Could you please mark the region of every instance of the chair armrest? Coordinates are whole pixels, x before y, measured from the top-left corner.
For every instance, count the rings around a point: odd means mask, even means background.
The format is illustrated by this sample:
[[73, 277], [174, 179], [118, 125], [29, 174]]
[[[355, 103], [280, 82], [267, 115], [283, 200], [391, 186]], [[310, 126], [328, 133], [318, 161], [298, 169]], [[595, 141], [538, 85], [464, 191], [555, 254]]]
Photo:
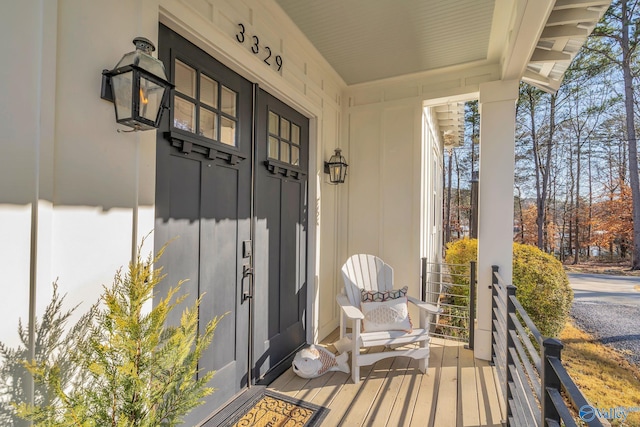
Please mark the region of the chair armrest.
[[335, 298], [347, 317], [350, 319], [364, 319], [364, 316], [360, 309], [352, 305], [348, 299], [345, 294], [340, 294]]
[[407, 296], [408, 301], [412, 303], [417, 306], [420, 310], [425, 310], [430, 313], [433, 314], [438, 314], [442, 312], [442, 310], [431, 304], [423, 302], [413, 297], [409, 296]]

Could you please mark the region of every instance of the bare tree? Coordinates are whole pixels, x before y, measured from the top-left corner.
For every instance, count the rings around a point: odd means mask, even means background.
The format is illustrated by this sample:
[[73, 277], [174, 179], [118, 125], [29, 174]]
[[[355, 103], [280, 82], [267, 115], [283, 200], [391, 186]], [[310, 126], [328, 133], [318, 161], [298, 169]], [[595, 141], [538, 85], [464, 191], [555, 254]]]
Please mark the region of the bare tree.
[[635, 102], [635, 96], [633, 88], [633, 81], [636, 76], [634, 68], [636, 64], [638, 45], [640, 41], [640, 31], [637, 25], [640, 13], [638, 9], [639, 0], [616, 0], [606, 13], [602, 22], [593, 32], [596, 42], [587, 44], [587, 49], [602, 56], [615, 65], [622, 71], [624, 86], [623, 96], [624, 100], [626, 120], [626, 133], [629, 157], [629, 174], [632, 197], [633, 241], [633, 252], [632, 269], [636, 270], [640, 269], [640, 178], [638, 174], [638, 160], [634, 110]]

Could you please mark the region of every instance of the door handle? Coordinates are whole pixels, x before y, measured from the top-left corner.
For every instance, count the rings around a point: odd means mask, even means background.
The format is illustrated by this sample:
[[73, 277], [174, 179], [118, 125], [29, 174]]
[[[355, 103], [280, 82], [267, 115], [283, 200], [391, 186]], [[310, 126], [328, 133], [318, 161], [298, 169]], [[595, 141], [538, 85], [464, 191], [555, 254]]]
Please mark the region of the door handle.
[[[253, 297], [252, 289], [253, 281], [253, 268], [248, 264], [244, 264], [243, 267], [242, 291], [242, 303], [249, 299]], [[245, 282], [248, 282], [248, 286], [246, 288]]]

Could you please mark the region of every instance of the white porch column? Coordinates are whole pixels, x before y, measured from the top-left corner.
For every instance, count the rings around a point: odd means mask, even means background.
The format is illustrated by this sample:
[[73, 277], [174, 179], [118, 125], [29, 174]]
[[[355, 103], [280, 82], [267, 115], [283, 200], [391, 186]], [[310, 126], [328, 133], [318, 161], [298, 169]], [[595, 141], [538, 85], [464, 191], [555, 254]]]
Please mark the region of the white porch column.
[[479, 107], [480, 111], [480, 153], [479, 184], [478, 235], [478, 248], [477, 323], [474, 344], [475, 357], [490, 361], [491, 353], [491, 310], [492, 304], [491, 277], [492, 265], [499, 265], [501, 276], [510, 281], [512, 273], [513, 216], [514, 210], [513, 194], [514, 174], [515, 111], [518, 94], [519, 82], [515, 80], [485, 83], [480, 85]]

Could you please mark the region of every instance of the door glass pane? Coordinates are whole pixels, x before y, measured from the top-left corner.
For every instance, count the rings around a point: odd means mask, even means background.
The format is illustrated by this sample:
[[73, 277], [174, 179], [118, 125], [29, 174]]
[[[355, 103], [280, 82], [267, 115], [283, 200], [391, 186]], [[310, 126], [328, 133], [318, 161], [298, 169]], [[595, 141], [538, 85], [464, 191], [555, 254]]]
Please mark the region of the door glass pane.
[[222, 112], [232, 116], [236, 118], [236, 92], [233, 91], [223, 86], [221, 94], [222, 95], [221, 100], [221, 108]]
[[217, 125], [217, 115], [210, 111], [200, 107], [200, 135], [204, 136], [211, 139], [216, 139], [217, 137], [216, 133]]
[[289, 163], [290, 162], [289, 155], [290, 148], [289, 144], [281, 140], [280, 145], [280, 160], [284, 162]]
[[291, 146], [291, 164], [294, 165], [299, 166], [299, 148], [296, 146]]
[[288, 140], [290, 139], [290, 123], [287, 119], [281, 118], [281, 125], [280, 134], [281, 138]]
[[175, 80], [176, 90], [192, 98], [195, 98], [196, 76], [196, 71], [192, 68], [185, 64], [180, 61], [176, 60], [175, 65]]
[[174, 127], [180, 129], [191, 132], [195, 132], [195, 105], [192, 103], [181, 98], [177, 96], [174, 99]]
[[279, 157], [278, 152], [279, 140], [273, 136], [269, 136], [268, 155], [269, 159], [270, 158], [278, 159]]
[[221, 124], [220, 137], [220, 142], [230, 145], [234, 146], [236, 145], [235, 140], [235, 131], [236, 125], [235, 121], [229, 119], [221, 116], [220, 120]]
[[269, 133], [271, 133], [277, 135], [279, 134], [279, 116], [273, 112], [269, 111]]
[[294, 144], [299, 145], [300, 143], [300, 127], [292, 123], [291, 126], [291, 140]]
[[201, 102], [214, 108], [217, 108], [218, 92], [218, 83], [214, 80], [204, 75], [201, 75], [200, 82], [200, 100]]

